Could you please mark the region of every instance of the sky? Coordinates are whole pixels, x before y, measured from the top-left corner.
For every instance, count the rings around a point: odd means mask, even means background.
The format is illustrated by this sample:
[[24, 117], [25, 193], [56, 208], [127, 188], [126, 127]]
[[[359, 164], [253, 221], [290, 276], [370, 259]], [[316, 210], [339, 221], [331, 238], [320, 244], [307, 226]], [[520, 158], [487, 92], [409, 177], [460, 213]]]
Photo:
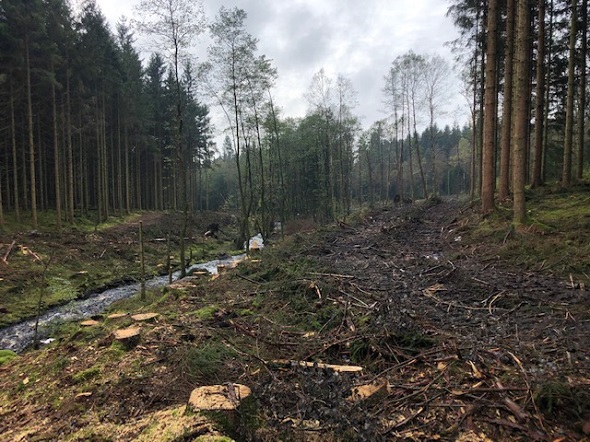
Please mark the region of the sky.
[[[308, 109], [305, 94], [309, 88], [313, 75], [323, 68], [327, 76], [335, 81], [339, 73], [350, 80], [357, 95], [358, 106], [354, 110], [365, 128], [389, 115], [383, 104], [383, 79], [395, 58], [410, 51], [426, 56], [436, 54], [446, 58], [452, 66], [452, 55], [446, 43], [457, 38], [458, 34], [446, 12], [448, 7], [448, 0], [203, 0], [207, 20], [213, 21], [220, 7], [232, 8], [236, 6], [246, 11], [248, 32], [259, 40], [258, 53], [272, 60], [279, 76], [272, 96], [276, 105], [282, 108], [283, 116], [303, 117]], [[132, 17], [139, 0], [96, 0], [112, 29], [121, 16]], [[451, 124], [455, 121], [462, 125], [467, 117], [461, 108], [467, 106], [458, 93], [458, 81], [454, 77], [450, 87], [447, 114], [438, 125]], [[204, 58], [209, 41], [205, 37], [201, 37], [195, 42]], [[212, 103], [213, 120], [218, 129], [223, 129], [224, 122]]]

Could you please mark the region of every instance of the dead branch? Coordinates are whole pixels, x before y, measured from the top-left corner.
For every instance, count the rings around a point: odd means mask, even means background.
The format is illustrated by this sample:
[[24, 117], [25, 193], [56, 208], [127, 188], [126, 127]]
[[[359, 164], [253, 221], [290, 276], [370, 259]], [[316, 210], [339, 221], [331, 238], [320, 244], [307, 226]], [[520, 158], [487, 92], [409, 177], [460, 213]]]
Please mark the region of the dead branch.
[[326, 276], [338, 278], [349, 279], [355, 279], [356, 277], [352, 275], [346, 275], [330, 273], [311, 272], [312, 275], [322, 276]]
[[8, 257], [12, 250], [15, 244], [15, 240], [14, 242], [13, 240], [9, 247], [7, 251], [3, 257], [2, 258], [2, 262], [4, 262], [4, 264], [8, 265], [8, 260], [7, 262]]

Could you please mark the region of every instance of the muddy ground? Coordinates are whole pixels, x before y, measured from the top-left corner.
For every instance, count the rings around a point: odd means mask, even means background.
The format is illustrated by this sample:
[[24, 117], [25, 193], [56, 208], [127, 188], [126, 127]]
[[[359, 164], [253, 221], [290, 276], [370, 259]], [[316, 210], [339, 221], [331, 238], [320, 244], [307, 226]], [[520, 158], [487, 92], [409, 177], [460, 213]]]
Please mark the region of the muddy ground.
[[[114, 320], [99, 316], [94, 327], [69, 326], [55, 333], [58, 340], [47, 348], [26, 353], [0, 367], [0, 434], [7, 440], [86, 440], [103, 441], [160, 440], [175, 441], [222, 440], [226, 436], [237, 440], [366, 441], [395, 440], [430, 441], [570, 441], [590, 440], [590, 295], [584, 284], [543, 272], [510, 267], [492, 253], [493, 245], [469, 241], [469, 231], [478, 214], [455, 200], [376, 210], [353, 222], [296, 233], [214, 279], [205, 276], [151, 295], [147, 304], [129, 301], [112, 307], [117, 312], [155, 311], [160, 314], [154, 321], [141, 324], [141, 342], [127, 349], [113, 340], [112, 330], [136, 324], [128, 315]], [[233, 413], [200, 413], [185, 407], [191, 390], [199, 385], [238, 383], [251, 387], [252, 395]], [[324, 367], [320, 363], [363, 368], [360, 372]], [[535, 231], [518, 231], [505, 235], [528, 235], [534, 240]], [[314, 362], [314, 368], [283, 360]]]

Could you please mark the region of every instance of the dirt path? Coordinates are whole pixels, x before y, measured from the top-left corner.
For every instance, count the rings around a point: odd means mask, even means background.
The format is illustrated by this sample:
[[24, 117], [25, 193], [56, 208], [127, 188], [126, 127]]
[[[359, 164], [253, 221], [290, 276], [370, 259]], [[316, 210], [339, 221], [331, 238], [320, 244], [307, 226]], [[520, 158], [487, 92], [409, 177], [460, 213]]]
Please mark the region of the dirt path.
[[[325, 394], [322, 399], [341, 412], [332, 419], [328, 410], [301, 411], [299, 419], [305, 421], [305, 415], [315, 416], [322, 424], [343, 430], [353, 428], [358, 440], [578, 440], [589, 433], [590, 306], [588, 292], [543, 275], [506, 268], [494, 257], [486, 253], [486, 244], [464, 246], [461, 231], [466, 209], [451, 200], [444, 203], [382, 211], [367, 219], [365, 225], [325, 234], [322, 241], [309, 244], [307, 250], [334, 274], [322, 276], [323, 284], [337, 288], [336, 299], [348, 306], [348, 316], [341, 322], [349, 327], [346, 333], [341, 326], [335, 334], [324, 339], [321, 350], [310, 351], [314, 355], [349, 357], [368, 368], [365, 378], [350, 381], [356, 385], [386, 385], [386, 394], [375, 401], [363, 401], [352, 407]], [[304, 402], [313, 403], [315, 392], [311, 389]], [[370, 319], [357, 311], [365, 309]]]

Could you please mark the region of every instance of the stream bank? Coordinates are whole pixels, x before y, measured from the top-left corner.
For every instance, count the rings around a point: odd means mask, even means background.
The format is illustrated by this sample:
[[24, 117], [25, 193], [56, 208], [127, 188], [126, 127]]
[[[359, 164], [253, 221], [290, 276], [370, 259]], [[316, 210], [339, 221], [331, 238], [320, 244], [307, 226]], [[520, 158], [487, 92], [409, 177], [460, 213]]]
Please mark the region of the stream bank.
[[[48, 338], [47, 331], [49, 326], [61, 322], [72, 321], [96, 315], [105, 311], [110, 305], [116, 301], [138, 294], [140, 289], [140, 282], [136, 282], [110, 288], [100, 292], [96, 292], [90, 296], [79, 300], [74, 300], [64, 305], [53, 308], [40, 315], [38, 324], [39, 338], [43, 339]], [[0, 349], [11, 350], [18, 353], [22, 351], [33, 342], [35, 331], [36, 317], [22, 322], [0, 329]], [[204, 270], [211, 274], [217, 274], [218, 265], [230, 266], [244, 259], [246, 255], [242, 254], [214, 260], [203, 263], [194, 264], [187, 269], [187, 274], [198, 270]], [[166, 275], [153, 278], [146, 281], [146, 289], [152, 289], [162, 287], [168, 283], [170, 277]], [[172, 280], [176, 281], [180, 276], [180, 271], [173, 273]]]

